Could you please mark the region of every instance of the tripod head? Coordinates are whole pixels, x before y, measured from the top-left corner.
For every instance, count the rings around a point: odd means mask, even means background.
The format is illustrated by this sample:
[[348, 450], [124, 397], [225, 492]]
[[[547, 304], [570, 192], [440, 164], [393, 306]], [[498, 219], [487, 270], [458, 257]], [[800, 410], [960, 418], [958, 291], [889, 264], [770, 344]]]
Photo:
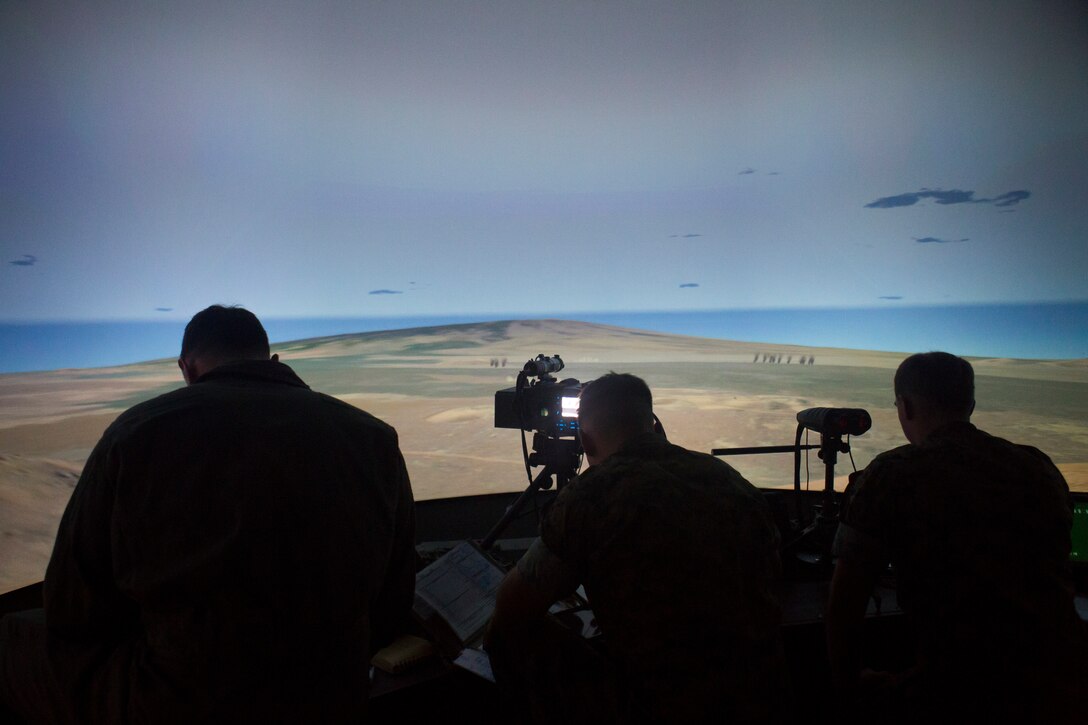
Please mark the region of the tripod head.
[[529, 465], [534, 468], [543, 466], [548, 477], [539, 487], [544, 490], [551, 487], [551, 476], [555, 476], [557, 489], [561, 489], [568, 481], [576, 475], [581, 463], [583, 452], [580, 441], [575, 438], [554, 438], [538, 431], [533, 438], [533, 451], [528, 458]]
[[[850, 452], [849, 436], [863, 434], [870, 429], [872, 422], [868, 412], [862, 409], [820, 407], [803, 410], [796, 414], [798, 425], [793, 446], [769, 446], [742, 448], [712, 449], [712, 455], [730, 455], [780, 453], [792, 452], [794, 456], [794, 490], [797, 495], [801, 492], [800, 474], [801, 452], [812, 449], [818, 449], [818, 454], [825, 467], [825, 483], [821, 505], [815, 518], [798, 536], [784, 546], [784, 550], [795, 549], [804, 543], [815, 544], [820, 551], [817, 562], [829, 566], [831, 544], [838, 521], [834, 485], [834, 469], [840, 453]], [[820, 433], [820, 445], [801, 445], [801, 435], [807, 429]], [[799, 502], [797, 508], [797, 521], [801, 520]]]

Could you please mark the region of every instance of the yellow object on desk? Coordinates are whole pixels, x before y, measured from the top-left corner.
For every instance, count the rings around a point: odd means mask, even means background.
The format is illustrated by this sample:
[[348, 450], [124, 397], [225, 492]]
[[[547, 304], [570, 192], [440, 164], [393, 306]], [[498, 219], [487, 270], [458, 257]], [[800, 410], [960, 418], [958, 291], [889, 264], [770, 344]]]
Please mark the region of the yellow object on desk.
[[409, 669], [415, 665], [433, 657], [436, 653], [435, 647], [430, 641], [414, 635], [401, 635], [389, 645], [381, 649], [372, 657], [371, 664], [389, 674], [399, 674]]

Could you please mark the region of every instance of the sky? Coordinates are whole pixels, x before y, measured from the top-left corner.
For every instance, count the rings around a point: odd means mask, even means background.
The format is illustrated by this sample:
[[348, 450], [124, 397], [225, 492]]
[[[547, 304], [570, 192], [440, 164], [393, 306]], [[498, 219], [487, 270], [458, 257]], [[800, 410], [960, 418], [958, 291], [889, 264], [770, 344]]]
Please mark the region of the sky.
[[1088, 5], [1081, 2], [607, 2], [192, 2], [183, 3], [2, 3], [0, 13], [0, 321], [183, 319], [212, 302], [243, 304], [264, 317], [375, 316], [791, 307], [868, 307], [1088, 300]]

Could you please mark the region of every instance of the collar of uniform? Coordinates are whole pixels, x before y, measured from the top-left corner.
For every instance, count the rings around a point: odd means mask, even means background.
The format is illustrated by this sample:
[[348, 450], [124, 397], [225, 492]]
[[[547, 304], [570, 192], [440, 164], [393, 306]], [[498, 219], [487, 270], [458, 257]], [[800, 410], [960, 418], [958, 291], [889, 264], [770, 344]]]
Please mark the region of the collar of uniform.
[[926, 437], [922, 445], [926, 445], [947, 439], [961, 436], [975, 432], [978, 428], [968, 421], [953, 421], [934, 430]]
[[283, 384], [306, 388], [310, 387], [288, 366], [278, 361], [268, 360], [243, 360], [223, 364], [216, 367], [201, 376], [196, 382], [197, 384], [214, 381], [247, 379]]
[[651, 432], [642, 433], [627, 440], [616, 454], [621, 456], [644, 455], [650, 452], [663, 449], [671, 445], [666, 438], [655, 432]]

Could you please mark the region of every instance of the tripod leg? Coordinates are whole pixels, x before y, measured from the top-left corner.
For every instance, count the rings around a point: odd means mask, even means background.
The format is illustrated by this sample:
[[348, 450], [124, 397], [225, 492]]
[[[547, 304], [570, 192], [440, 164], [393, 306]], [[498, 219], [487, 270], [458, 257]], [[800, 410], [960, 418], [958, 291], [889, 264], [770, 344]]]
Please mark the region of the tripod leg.
[[549, 483], [552, 473], [551, 465], [546, 467], [536, 476], [523, 493], [519, 497], [506, 511], [503, 516], [492, 528], [480, 543], [480, 547], [485, 551], [489, 550], [508, 525], [518, 514], [529, 499], [544, 486], [545, 481]]

